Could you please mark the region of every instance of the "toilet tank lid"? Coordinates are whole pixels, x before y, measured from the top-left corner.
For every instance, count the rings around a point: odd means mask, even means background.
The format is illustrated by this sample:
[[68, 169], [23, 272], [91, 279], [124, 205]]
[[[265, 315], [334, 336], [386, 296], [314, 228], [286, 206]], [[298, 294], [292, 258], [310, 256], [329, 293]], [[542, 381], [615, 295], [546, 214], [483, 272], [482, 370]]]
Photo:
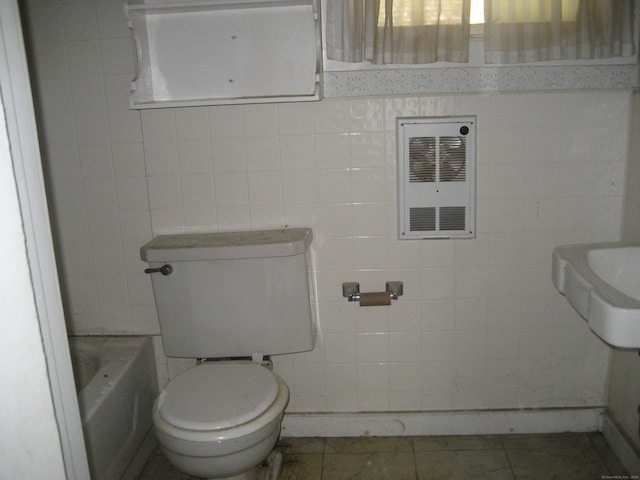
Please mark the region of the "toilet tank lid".
[[148, 262], [183, 261], [212, 260], [290, 256], [305, 253], [312, 241], [312, 232], [310, 228], [292, 228], [269, 230], [229, 232], [163, 235], [158, 236], [142, 247], [140, 251], [142, 260]]

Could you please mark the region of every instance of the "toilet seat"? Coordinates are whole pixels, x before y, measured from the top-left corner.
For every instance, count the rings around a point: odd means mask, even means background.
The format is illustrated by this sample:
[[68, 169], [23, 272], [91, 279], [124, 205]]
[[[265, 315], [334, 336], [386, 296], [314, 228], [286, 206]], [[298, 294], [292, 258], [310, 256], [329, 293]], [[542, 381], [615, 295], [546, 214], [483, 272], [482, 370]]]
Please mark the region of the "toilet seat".
[[269, 370], [259, 364], [249, 363], [210, 362], [201, 364], [184, 372], [171, 381], [162, 391], [157, 399], [156, 412], [166, 422], [178, 428], [194, 431], [213, 431], [232, 428], [250, 421], [264, 413], [275, 402], [280, 387], [275, 375]]

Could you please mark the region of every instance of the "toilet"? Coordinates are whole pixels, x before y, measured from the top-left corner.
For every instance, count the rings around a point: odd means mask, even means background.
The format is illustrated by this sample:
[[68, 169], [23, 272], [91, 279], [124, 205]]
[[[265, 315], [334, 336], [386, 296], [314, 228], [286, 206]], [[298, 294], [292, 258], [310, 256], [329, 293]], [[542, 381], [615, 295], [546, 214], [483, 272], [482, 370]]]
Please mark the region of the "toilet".
[[313, 234], [307, 227], [275, 230], [159, 236], [141, 248], [141, 258], [150, 265], [145, 271], [151, 275], [165, 353], [169, 357], [195, 358], [198, 364], [172, 379], [160, 392], [153, 406], [153, 421], [157, 437], [165, 455], [176, 468], [192, 476], [216, 479], [251, 479], [256, 466], [270, 458], [269, 479], [275, 479], [281, 462], [273, 450], [279, 437], [282, 419], [289, 397], [288, 385], [270, 368], [268, 356], [312, 350], [315, 343], [316, 328], [312, 313], [309, 250]]

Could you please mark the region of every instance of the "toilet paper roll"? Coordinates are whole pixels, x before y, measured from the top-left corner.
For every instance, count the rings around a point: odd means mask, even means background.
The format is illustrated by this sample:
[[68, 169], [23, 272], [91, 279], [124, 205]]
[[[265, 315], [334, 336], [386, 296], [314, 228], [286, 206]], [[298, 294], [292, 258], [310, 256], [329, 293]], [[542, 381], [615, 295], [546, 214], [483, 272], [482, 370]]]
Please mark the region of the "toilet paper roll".
[[373, 292], [369, 293], [360, 293], [360, 306], [386, 306], [391, 305], [391, 297], [389, 292]]

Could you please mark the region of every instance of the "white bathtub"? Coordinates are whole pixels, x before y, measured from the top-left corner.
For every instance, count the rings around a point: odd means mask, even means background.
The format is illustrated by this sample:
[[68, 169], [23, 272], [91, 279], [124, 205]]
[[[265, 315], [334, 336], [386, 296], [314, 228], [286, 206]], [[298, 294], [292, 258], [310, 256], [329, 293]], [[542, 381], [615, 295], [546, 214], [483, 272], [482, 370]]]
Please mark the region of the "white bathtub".
[[157, 392], [152, 341], [147, 337], [71, 337], [69, 341], [87, 453], [92, 480], [118, 480], [124, 478], [135, 478], [155, 443], [152, 431], [152, 405]]

